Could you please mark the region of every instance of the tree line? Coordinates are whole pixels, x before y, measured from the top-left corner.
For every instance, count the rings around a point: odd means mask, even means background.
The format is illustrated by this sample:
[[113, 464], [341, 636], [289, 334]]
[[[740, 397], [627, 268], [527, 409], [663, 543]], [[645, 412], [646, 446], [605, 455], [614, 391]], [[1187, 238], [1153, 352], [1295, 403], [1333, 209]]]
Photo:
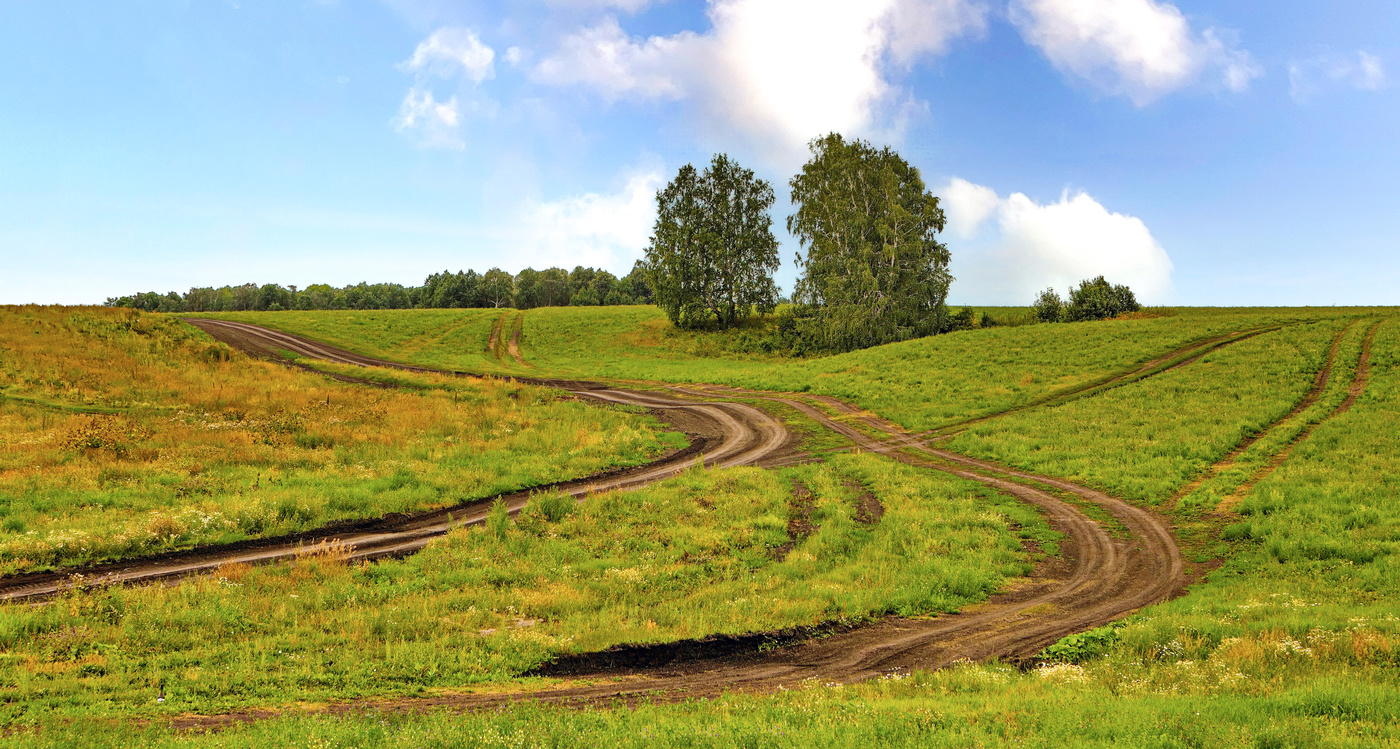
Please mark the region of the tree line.
[[[148, 293], [106, 300], [108, 305], [167, 312], [306, 309], [485, 308], [657, 304], [675, 326], [688, 329], [733, 328], [753, 316], [774, 314], [780, 300], [773, 276], [780, 263], [770, 212], [776, 198], [771, 185], [721, 152], [702, 171], [687, 163], [656, 196], [657, 214], [645, 256], [622, 279], [595, 268], [524, 270], [514, 275], [499, 269], [434, 273], [420, 287], [366, 283], [338, 288], [320, 284], [301, 289], [273, 284], [194, 288], [184, 295]], [[927, 189], [918, 170], [890, 148], [832, 133], [809, 142], [811, 157], [789, 182], [793, 210], [785, 226], [801, 247], [795, 258], [799, 273], [792, 297], [760, 348], [797, 354], [846, 351], [975, 327], [970, 308], [951, 315], [945, 304], [952, 281], [949, 248], [937, 240], [947, 221], [938, 198]], [[1065, 302], [1051, 289], [1041, 294], [1034, 307], [1041, 321], [1099, 319], [1139, 309], [1131, 291], [1098, 278], [1083, 282]], [[983, 314], [981, 328], [996, 324]]]
[[629, 274], [620, 278], [605, 270], [579, 266], [570, 271], [555, 267], [538, 271], [528, 267], [514, 275], [495, 267], [481, 274], [473, 270], [435, 273], [427, 277], [422, 285], [414, 287], [391, 283], [361, 283], [337, 288], [326, 284], [314, 284], [303, 288], [274, 284], [192, 288], [185, 294], [149, 292], [106, 299], [106, 306], [127, 307], [156, 312], [247, 311], [446, 308], [509, 308], [527, 309], [550, 306], [582, 306], [651, 304], [653, 295], [646, 282], [643, 264], [638, 262]]

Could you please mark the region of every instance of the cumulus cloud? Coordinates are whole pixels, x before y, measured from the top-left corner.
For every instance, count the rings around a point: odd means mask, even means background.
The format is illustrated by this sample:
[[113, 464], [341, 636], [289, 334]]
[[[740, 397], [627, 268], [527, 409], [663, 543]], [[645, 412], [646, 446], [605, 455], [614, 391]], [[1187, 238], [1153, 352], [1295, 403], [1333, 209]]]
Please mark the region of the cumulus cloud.
[[463, 28], [443, 28], [434, 32], [417, 46], [412, 56], [398, 66], [405, 72], [434, 74], [442, 78], [451, 78], [462, 72], [474, 82], [479, 83], [494, 76], [494, 50], [482, 43], [473, 31]]
[[464, 148], [465, 144], [459, 133], [461, 114], [457, 97], [453, 96], [445, 102], [436, 101], [432, 92], [415, 88], [409, 91], [401, 104], [399, 112], [392, 122], [396, 131], [412, 136], [420, 146], [459, 149]]
[[1295, 61], [1289, 64], [1290, 95], [1296, 102], [1303, 103], [1319, 93], [1326, 87], [1340, 85], [1362, 90], [1378, 90], [1386, 84], [1385, 70], [1380, 58], [1363, 51], [1358, 51], [1355, 56], [1338, 56], [1327, 54], [1305, 60]]
[[1212, 70], [1218, 76], [1219, 84], [1233, 92], [1242, 92], [1264, 71], [1247, 52], [1239, 49], [1232, 33], [1210, 27], [1197, 35], [1182, 12], [1174, 4], [1152, 0], [1011, 0], [1010, 17], [1028, 43], [1040, 48], [1054, 66], [1064, 72], [1084, 79], [1108, 93], [1126, 96], [1141, 107], [1168, 93], [1190, 85]]
[[751, 136], [763, 145], [778, 147], [786, 156], [799, 155], [808, 140], [829, 131], [868, 132], [908, 109], [909, 96], [887, 80], [888, 65], [910, 65], [920, 57], [944, 52], [953, 39], [985, 30], [985, 7], [972, 0], [873, 0], [857, 3], [835, 0], [814, 0], [797, 7], [783, 0], [711, 0], [708, 13], [713, 27], [707, 32], [637, 38], [625, 34], [614, 17], [565, 38], [556, 52], [536, 66], [536, 78], [544, 83], [590, 87], [606, 98], [690, 99], [708, 126]]
[[1110, 282], [1128, 284], [1144, 303], [1163, 303], [1172, 293], [1172, 262], [1140, 218], [1110, 211], [1085, 192], [1065, 192], [1057, 202], [1041, 204], [1018, 192], [1002, 199], [993, 189], [955, 178], [939, 191], [948, 220], [946, 238], [953, 256], [954, 297], [977, 303], [1029, 304], [1038, 291], [1050, 286], [1063, 291], [1083, 279], [1104, 275]]
[[646, 169], [628, 175], [622, 188], [614, 193], [588, 193], [551, 202], [531, 202], [526, 205], [519, 226], [524, 227], [518, 250], [517, 265], [542, 268], [554, 265], [580, 265], [609, 268], [617, 272], [629, 271], [634, 261], [644, 254], [655, 219], [655, 194], [664, 181], [661, 169]]

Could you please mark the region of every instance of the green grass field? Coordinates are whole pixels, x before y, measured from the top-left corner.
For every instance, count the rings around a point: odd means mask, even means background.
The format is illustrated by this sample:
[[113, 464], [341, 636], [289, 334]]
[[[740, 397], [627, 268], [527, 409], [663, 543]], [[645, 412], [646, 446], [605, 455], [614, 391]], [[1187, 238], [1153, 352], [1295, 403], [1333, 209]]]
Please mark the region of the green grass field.
[[[888, 613], [919, 615], [954, 610], [983, 598], [1007, 578], [1030, 570], [1011, 523], [1024, 534], [1052, 539], [1035, 513], [966, 481], [926, 474], [871, 456], [846, 456], [825, 465], [766, 472], [754, 469], [697, 470], [647, 490], [595, 496], [580, 506], [543, 497], [513, 522], [461, 530], [407, 560], [348, 566], [330, 548], [295, 566], [223, 568], [214, 576], [177, 585], [72, 594], [48, 606], [0, 608], [0, 680], [8, 697], [0, 721], [18, 725], [81, 712], [95, 701], [129, 717], [229, 710], [291, 700], [317, 702], [368, 696], [408, 695], [506, 681], [558, 655], [602, 649], [622, 642], [651, 642], [864, 619]], [[793, 481], [812, 492], [811, 522], [818, 529], [783, 553]], [[886, 515], [873, 526], [857, 521], [855, 493], [869, 490], [882, 501]], [[161, 685], [167, 701], [153, 703]]]
[[[16, 746], [117, 745], [133, 735], [110, 730], [114, 719], [152, 746], [953, 746], [1400, 746], [1400, 385], [1400, 315], [1385, 309], [1190, 310], [1143, 319], [977, 330], [833, 357], [791, 360], [746, 349], [761, 331], [700, 334], [669, 331], [650, 308], [533, 310], [505, 321], [522, 324], [521, 349], [532, 375], [710, 383], [834, 395], [916, 430], [1007, 412], [963, 427], [940, 447], [1082, 482], [1168, 514], [1188, 556], [1209, 571], [1187, 594], [1065, 645], [1059, 661], [1024, 673], [992, 662], [844, 687], [817, 685], [769, 696], [582, 712], [527, 705], [483, 714], [382, 715], [371, 709], [339, 717], [290, 715], [205, 736], [178, 734], [130, 718], [370, 695], [406, 695], [501, 682], [555, 653], [896, 611], [910, 614], [957, 608], [1026, 568], [1017, 534], [1054, 544], [1034, 515], [1000, 495], [866, 455], [834, 456], [823, 465], [778, 470], [697, 471], [645, 491], [595, 497], [567, 516], [543, 499], [517, 523], [457, 533], [407, 560], [364, 567], [337, 564], [332, 555], [311, 565], [247, 570], [168, 588], [71, 595], [49, 606], [0, 610], [0, 682]], [[408, 313], [271, 313], [232, 315], [390, 359], [461, 369], [526, 371], [487, 345], [501, 314], [442, 311], [431, 322]], [[1195, 341], [1231, 332], [1276, 327], [1175, 368], [1075, 400], [1036, 402], [1105, 380]], [[818, 531], [777, 558], [767, 551], [782, 543], [794, 480], [813, 490]], [[850, 483], [873, 490], [888, 512], [870, 529], [852, 521]], [[1305, 402], [1335, 344], [1330, 380]], [[58, 400], [61, 390], [26, 390], [28, 398]], [[9, 404], [5, 412], [50, 412], [33, 405]], [[157, 706], [151, 696], [162, 684], [170, 699]]]

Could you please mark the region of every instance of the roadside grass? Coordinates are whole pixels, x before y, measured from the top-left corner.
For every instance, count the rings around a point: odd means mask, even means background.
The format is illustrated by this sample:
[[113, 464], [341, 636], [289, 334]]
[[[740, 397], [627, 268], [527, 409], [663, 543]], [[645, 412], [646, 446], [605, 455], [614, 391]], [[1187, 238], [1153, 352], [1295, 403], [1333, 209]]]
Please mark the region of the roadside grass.
[[[782, 392], [807, 392], [837, 397], [914, 430], [925, 430], [1002, 412], [1097, 383], [1198, 340], [1255, 327], [1356, 316], [1359, 311], [1336, 308], [1273, 309], [1269, 308], [1160, 310], [1158, 316], [1084, 323], [1029, 325], [958, 332], [834, 356], [797, 358], [744, 350], [758, 345], [771, 321], [757, 320], [728, 332], [677, 331], [654, 306], [585, 308], [539, 308], [522, 313], [521, 347], [531, 375], [720, 384]], [[224, 313], [217, 317], [247, 321], [306, 336], [367, 355], [454, 370], [525, 374], [524, 368], [505, 369], [484, 353], [493, 319], [477, 310], [430, 311], [355, 311]], [[480, 319], [480, 341], [448, 340], [442, 331]]]
[[1289, 412], [1312, 386], [1314, 374], [1323, 366], [1334, 335], [1350, 322], [1344, 319], [1289, 326], [1210, 352], [1196, 362], [1091, 397], [999, 417], [972, 425], [942, 446], [952, 451], [1035, 472], [1071, 479], [1131, 500], [1157, 505], [1244, 441]]
[[415, 390], [396, 391], [339, 383], [317, 375], [247, 358], [170, 318], [102, 308], [0, 307], [0, 382], [7, 397], [0, 401], [0, 574], [116, 559], [208, 543], [286, 534], [339, 520], [422, 510], [646, 461], [678, 443], [651, 417], [640, 412], [587, 406], [550, 390], [501, 381], [414, 376]]
[[[836, 456], [828, 463], [781, 470], [698, 468], [646, 489], [590, 495], [582, 504], [538, 494], [518, 516], [458, 530], [410, 558], [346, 565], [334, 547], [310, 550], [296, 565], [234, 566], [180, 584], [70, 592], [48, 604], [0, 606], [0, 726], [55, 725], [76, 716], [97, 714], [124, 719], [379, 696], [400, 696], [507, 681], [559, 655], [603, 649], [617, 643], [653, 642], [862, 619], [886, 614], [921, 615], [954, 610], [986, 597], [1006, 579], [1032, 569], [1018, 537], [1053, 541], [1054, 535], [1034, 511], [969, 481], [924, 472], [869, 454]], [[787, 532], [793, 481], [801, 481], [815, 496], [809, 537], [792, 539]], [[859, 522], [856, 493], [872, 491], [886, 510], [877, 523]]]

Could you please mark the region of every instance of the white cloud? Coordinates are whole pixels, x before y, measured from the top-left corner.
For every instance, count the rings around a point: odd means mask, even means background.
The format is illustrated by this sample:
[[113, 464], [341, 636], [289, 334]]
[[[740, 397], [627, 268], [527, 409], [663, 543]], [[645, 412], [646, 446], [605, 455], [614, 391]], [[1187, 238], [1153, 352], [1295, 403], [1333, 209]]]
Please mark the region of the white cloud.
[[633, 261], [644, 254], [655, 219], [655, 194], [664, 181], [660, 168], [632, 173], [618, 192], [609, 194], [590, 193], [550, 202], [531, 202], [526, 205], [519, 226], [524, 227], [514, 259], [514, 265], [541, 268], [557, 265], [570, 267], [580, 265], [607, 268], [624, 273], [630, 270]]
[[536, 75], [541, 81], [555, 85], [583, 84], [595, 89], [610, 101], [630, 94], [646, 98], [680, 98], [683, 94], [684, 59], [693, 54], [702, 38], [688, 31], [672, 37], [652, 37], [644, 41], [635, 41], [622, 30], [615, 18], [608, 18], [598, 25], [565, 38], [558, 51], [537, 66]]
[[1297, 102], [1302, 103], [1319, 93], [1328, 85], [1343, 85], [1362, 90], [1378, 90], [1386, 84], [1386, 75], [1381, 59], [1364, 51], [1358, 51], [1354, 57], [1340, 57], [1328, 54], [1305, 60], [1291, 62], [1289, 66], [1290, 96]]
[[985, 8], [972, 0], [873, 0], [858, 3], [835, 0], [812, 1], [798, 5], [782, 0], [712, 0], [708, 11], [713, 27], [705, 33], [684, 32], [671, 36], [642, 39], [628, 36], [613, 17], [564, 39], [557, 52], [537, 65], [536, 78], [552, 85], [586, 85], [611, 100], [627, 97], [690, 99], [707, 126], [726, 131], [736, 130], [782, 152], [782, 157], [800, 156], [807, 141], [832, 130], [856, 135], [873, 129], [909, 110], [909, 97], [886, 79], [887, 63], [909, 66], [920, 56], [944, 52], [952, 39], [985, 29]]
[[405, 72], [430, 73], [443, 78], [452, 78], [460, 72], [466, 74], [472, 81], [479, 83], [494, 76], [494, 50], [482, 43], [473, 31], [463, 28], [443, 28], [434, 32], [417, 46], [412, 56], [398, 66]]
[[1237, 43], [1231, 33], [1213, 28], [1196, 35], [1182, 12], [1174, 4], [1152, 0], [1011, 0], [1010, 17], [1028, 43], [1038, 47], [1060, 71], [1083, 78], [1106, 92], [1126, 96], [1141, 107], [1162, 96], [1196, 82], [1207, 70], [1218, 72], [1220, 85], [1233, 92], [1243, 92], [1252, 80], [1264, 72], [1246, 51], [1236, 49]]
[[990, 188], [954, 178], [939, 193], [948, 218], [948, 242], [953, 257], [954, 297], [980, 303], [1029, 304], [1039, 290], [1052, 286], [1061, 292], [1081, 280], [1103, 275], [1111, 282], [1127, 284], [1144, 303], [1163, 303], [1172, 295], [1172, 262], [1140, 218], [1111, 212], [1086, 193], [1064, 193], [1058, 202], [1041, 204], [1018, 192], [1002, 199]]
[[407, 94], [402, 103], [398, 114], [392, 122], [397, 132], [412, 135], [420, 146], [460, 149], [466, 146], [458, 131], [461, 118], [458, 100], [455, 95], [445, 102], [437, 102], [432, 92], [414, 87]]

